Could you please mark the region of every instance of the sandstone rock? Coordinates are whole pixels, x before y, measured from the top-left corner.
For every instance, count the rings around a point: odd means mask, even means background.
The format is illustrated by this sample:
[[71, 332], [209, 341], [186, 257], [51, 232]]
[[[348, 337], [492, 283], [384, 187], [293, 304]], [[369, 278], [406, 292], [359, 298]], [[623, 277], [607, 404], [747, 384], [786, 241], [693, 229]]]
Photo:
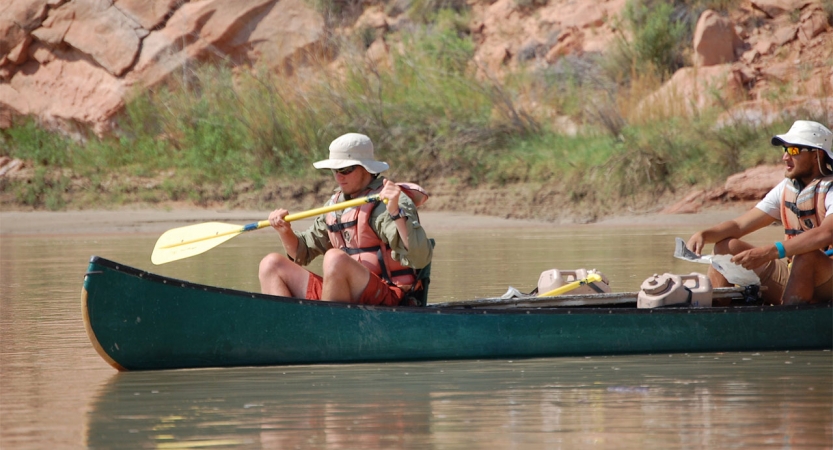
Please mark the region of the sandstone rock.
[[827, 14], [821, 7], [820, 5], [814, 5], [815, 7], [808, 8], [801, 16], [801, 22], [798, 28], [797, 35], [801, 42], [806, 44], [814, 38], [829, 28]]
[[[250, 60], [260, 61], [271, 67], [287, 70], [289, 65], [302, 60], [310, 54], [318, 51], [325, 46], [326, 32], [324, 18], [303, 0], [280, 0], [262, 19], [257, 22], [254, 29], [247, 39], [251, 47], [248, 56]], [[246, 45], [240, 45], [241, 52]]]
[[[70, 53], [62, 53], [48, 64], [42, 65], [35, 61], [29, 61], [13, 76], [8, 84], [0, 84], [0, 107], [4, 106], [21, 114], [39, 117], [44, 121], [60, 128], [63, 123], [78, 121], [85, 123], [95, 124], [95, 131], [100, 132], [106, 131], [109, 119], [124, 106], [122, 83], [118, 79], [89, 59]], [[65, 95], [70, 91], [74, 95]]]
[[807, 3], [807, 0], [752, 0], [751, 3], [752, 8], [761, 11], [769, 18], [775, 18], [787, 12], [800, 8]]
[[549, 64], [553, 64], [558, 58], [568, 54], [579, 54], [590, 51], [605, 51], [615, 38], [615, 32], [609, 24], [624, 8], [627, 0], [588, 1], [566, 0], [550, 0], [543, 6], [530, 12], [517, 7], [517, 0], [498, 0], [492, 3], [474, 3], [472, 27], [476, 32], [479, 45], [476, 51], [475, 59], [483, 70], [499, 75], [531, 59], [528, 42], [541, 42], [540, 48], [535, 48], [535, 55], [543, 57]]
[[766, 79], [777, 80], [781, 82], [786, 81], [795, 69], [795, 65], [790, 62], [780, 62], [778, 63], [774, 63], [761, 68], [761, 74]]
[[745, 52], [744, 52], [741, 59], [747, 64], [751, 64], [759, 60], [762, 54], [756, 49], [754, 48]]
[[748, 169], [741, 173], [729, 176], [723, 187], [709, 190], [697, 189], [692, 191], [681, 200], [672, 205], [661, 210], [661, 214], [686, 214], [697, 213], [708, 203], [718, 201], [757, 201], [761, 199], [774, 187], [784, 179], [784, 167], [780, 165], [764, 165]]
[[48, 0], [5, 0], [0, 8], [0, 55], [6, 55], [15, 47], [19, 45], [26, 37], [29, 30], [36, 28], [42, 21], [46, 15]]
[[233, 62], [244, 62], [258, 59], [272, 67], [284, 67], [287, 59], [299, 51], [320, 42], [324, 37], [324, 18], [300, 0], [251, 0], [232, 2], [216, 0], [187, 3], [177, 10], [162, 29], [152, 32], [144, 40], [142, 50], [135, 68], [126, 78], [127, 84], [155, 85], [179, 70], [193, 60], [226, 59]]
[[174, 11], [178, 5], [182, 3], [181, 0], [115, 0], [114, 6], [128, 17], [140, 25], [144, 30], [151, 30], [162, 24], [166, 16]]
[[32, 40], [30, 36], [27, 36], [8, 54], [7, 59], [10, 62], [16, 65], [20, 65], [24, 63], [28, 57], [28, 47]]
[[796, 39], [798, 28], [795, 26], [786, 26], [788, 27], [781, 28], [774, 34], [773, 39], [775, 45], [779, 47], [787, 44], [791, 42]]
[[768, 40], [762, 40], [755, 43], [754, 50], [758, 51], [760, 55], [768, 55], [772, 52], [775, 47], [775, 45], [772, 41]]
[[695, 52], [694, 57], [695, 65], [702, 66], [709, 66], [732, 62], [736, 60], [736, 51], [740, 49], [742, 42], [736, 32], [733, 25], [729, 19], [722, 17], [714, 11], [706, 10], [701, 15], [696, 26], [693, 43]]
[[[74, 0], [49, 13], [55, 16], [52, 26], [58, 26], [63, 22], [70, 21], [69, 26], [62, 40], [82, 52], [90, 56], [100, 65], [115, 76], [120, 76], [133, 65], [139, 51], [140, 41], [147, 33], [139, 24], [126, 16], [108, 0]], [[107, 40], [101, 37], [107, 35]]]
[[[780, 165], [762, 165], [728, 177], [724, 187], [724, 198], [731, 200], [760, 200], [774, 187], [784, 179], [784, 166]], [[778, 151], [778, 148], [773, 147], [773, 151]]]
[[39, 42], [35, 41], [30, 45], [28, 53], [30, 58], [38, 62], [42, 65], [48, 64], [50, 62], [55, 59], [55, 55], [52, 52], [49, 47]]
[[75, 12], [73, 8], [53, 10], [37, 29], [33, 30], [31, 34], [41, 42], [50, 46], [57, 46], [61, 44], [75, 17]]

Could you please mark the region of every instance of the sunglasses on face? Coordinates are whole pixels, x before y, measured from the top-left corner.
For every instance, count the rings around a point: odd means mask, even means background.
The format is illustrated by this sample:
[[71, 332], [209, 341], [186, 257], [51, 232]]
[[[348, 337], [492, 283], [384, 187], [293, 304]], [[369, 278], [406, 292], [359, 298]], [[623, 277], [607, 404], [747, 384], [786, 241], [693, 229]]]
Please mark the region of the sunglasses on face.
[[333, 173], [334, 174], [347, 175], [355, 171], [358, 166], [350, 166], [345, 168], [337, 169], [331, 169]]
[[791, 156], [796, 156], [801, 152], [806, 152], [815, 151], [816, 149], [809, 148], [805, 148], [793, 146], [787, 146], [789, 147], [784, 147], [784, 151], [790, 155]]

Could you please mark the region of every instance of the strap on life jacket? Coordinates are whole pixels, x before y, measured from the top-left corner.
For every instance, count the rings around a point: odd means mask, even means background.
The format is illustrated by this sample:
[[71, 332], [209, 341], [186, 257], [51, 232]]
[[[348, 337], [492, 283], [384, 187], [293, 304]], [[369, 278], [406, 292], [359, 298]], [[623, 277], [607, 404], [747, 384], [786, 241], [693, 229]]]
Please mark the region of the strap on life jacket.
[[833, 182], [833, 177], [829, 176], [817, 179], [802, 188], [796, 181], [784, 184], [781, 209], [781, 217], [786, 239], [790, 239], [795, 236], [820, 225], [826, 213], [825, 200]]
[[[390, 257], [390, 251], [387, 246], [370, 227], [370, 220], [372, 212], [379, 204], [373, 203], [350, 209], [339, 215], [331, 212], [326, 217], [326, 224], [331, 243], [335, 248], [339, 248], [377, 274], [389, 285], [395, 285], [408, 290], [413, 289], [417, 275], [417, 271], [398, 262]], [[428, 197], [427, 193], [417, 185], [409, 183], [397, 183], [405, 194], [418, 206], [424, 203]], [[365, 195], [380, 191], [381, 186], [373, 190], [369, 189], [363, 193]], [[337, 202], [341, 193], [336, 193], [330, 201], [331, 204]]]
[[[409, 291], [405, 294], [400, 302], [400, 306], [412, 306], [423, 307], [427, 305], [428, 299], [428, 288], [430, 284], [431, 267], [431, 263], [423, 268], [416, 271], [416, 280]], [[432, 238], [428, 239], [433, 249], [435, 246], [435, 240]]]

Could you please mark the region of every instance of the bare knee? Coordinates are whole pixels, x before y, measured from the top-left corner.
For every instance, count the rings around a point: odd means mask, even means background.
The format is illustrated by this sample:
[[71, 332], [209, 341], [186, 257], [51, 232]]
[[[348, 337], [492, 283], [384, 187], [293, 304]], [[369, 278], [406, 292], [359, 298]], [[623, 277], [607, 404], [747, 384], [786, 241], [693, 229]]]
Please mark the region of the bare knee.
[[278, 273], [288, 264], [295, 264], [286, 257], [278, 253], [270, 253], [261, 260], [259, 267], [259, 277], [262, 281], [266, 277], [271, 276], [276, 273]]
[[714, 244], [714, 248], [713, 253], [717, 255], [718, 254], [733, 254], [732, 249], [734, 246], [732, 241], [737, 241], [733, 238], [728, 238], [718, 242]]
[[329, 275], [338, 274], [345, 265], [353, 261], [352, 257], [340, 249], [330, 249], [325, 253], [322, 265], [323, 275], [326, 279]]
[[828, 280], [833, 274], [833, 261], [821, 251], [814, 251], [805, 254], [795, 255], [792, 260], [791, 276], [800, 276], [809, 281], [812, 281], [812, 285], [817, 286]]
[[715, 242], [713, 254], [720, 254], [736, 255], [746, 250], [753, 248], [754, 246], [746, 242], [736, 238], [728, 238], [716, 243]]

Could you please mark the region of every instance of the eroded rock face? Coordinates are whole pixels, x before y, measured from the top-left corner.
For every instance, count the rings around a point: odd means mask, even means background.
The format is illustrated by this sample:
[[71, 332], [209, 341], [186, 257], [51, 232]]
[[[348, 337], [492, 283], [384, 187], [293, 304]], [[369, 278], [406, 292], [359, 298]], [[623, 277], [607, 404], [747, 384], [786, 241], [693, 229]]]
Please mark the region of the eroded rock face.
[[[395, 44], [386, 37], [409, 23], [403, 8], [377, 3], [365, 4], [356, 22], [338, 30], [328, 29], [323, 17], [303, 0], [0, 0], [0, 128], [12, 125], [14, 115], [31, 115], [48, 124], [64, 122], [88, 124], [103, 133], [133, 92], [159, 83], [196, 61], [221, 61], [234, 64], [260, 63], [285, 73], [293, 73], [310, 54], [331, 56], [326, 51], [330, 34], [364, 33], [370, 28], [376, 36], [367, 51], [367, 59], [383, 65]], [[754, 107], [766, 108], [771, 91], [806, 103], [829, 97], [833, 91], [833, 72], [828, 64], [833, 55], [833, 30], [820, 0], [755, 0], [726, 16], [706, 10], [698, 22], [692, 44], [695, 67], [682, 68], [640, 106], [643, 110], [677, 108], [688, 114], [726, 100], [747, 99], [738, 112], [727, 112], [725, 125], [746, 116], [766, 120], [774, 116], [767, 111], [751, 112]], [[616, 28], [627, 0], [550, 0], [546, 2], [510, 0], [471, 0], [470, 32], [477, 45], [473, 62], [481, 76], [496, 78], [531, 65], [550, 66], [563, 63], [562, 59], [607, 52], [625, 31]]]
[[323, 17], [301, 0], [69, 0], [13, 0], [0, 8], [0, 126], [9, 127], [13, 115], [35, 116], [45, 125], [60, 127], [75, 123], [87, 124], [102, 133], [109, 129], [113, 116], [119, 112], [135, 86], [149, 87], [161, 82], [184, 65], [213, 58], [239, 64], [249, 64], [260, 61], [275, 69], [286, 70], [299, 60], [299, 53], [316, 48], [326, 37]]

